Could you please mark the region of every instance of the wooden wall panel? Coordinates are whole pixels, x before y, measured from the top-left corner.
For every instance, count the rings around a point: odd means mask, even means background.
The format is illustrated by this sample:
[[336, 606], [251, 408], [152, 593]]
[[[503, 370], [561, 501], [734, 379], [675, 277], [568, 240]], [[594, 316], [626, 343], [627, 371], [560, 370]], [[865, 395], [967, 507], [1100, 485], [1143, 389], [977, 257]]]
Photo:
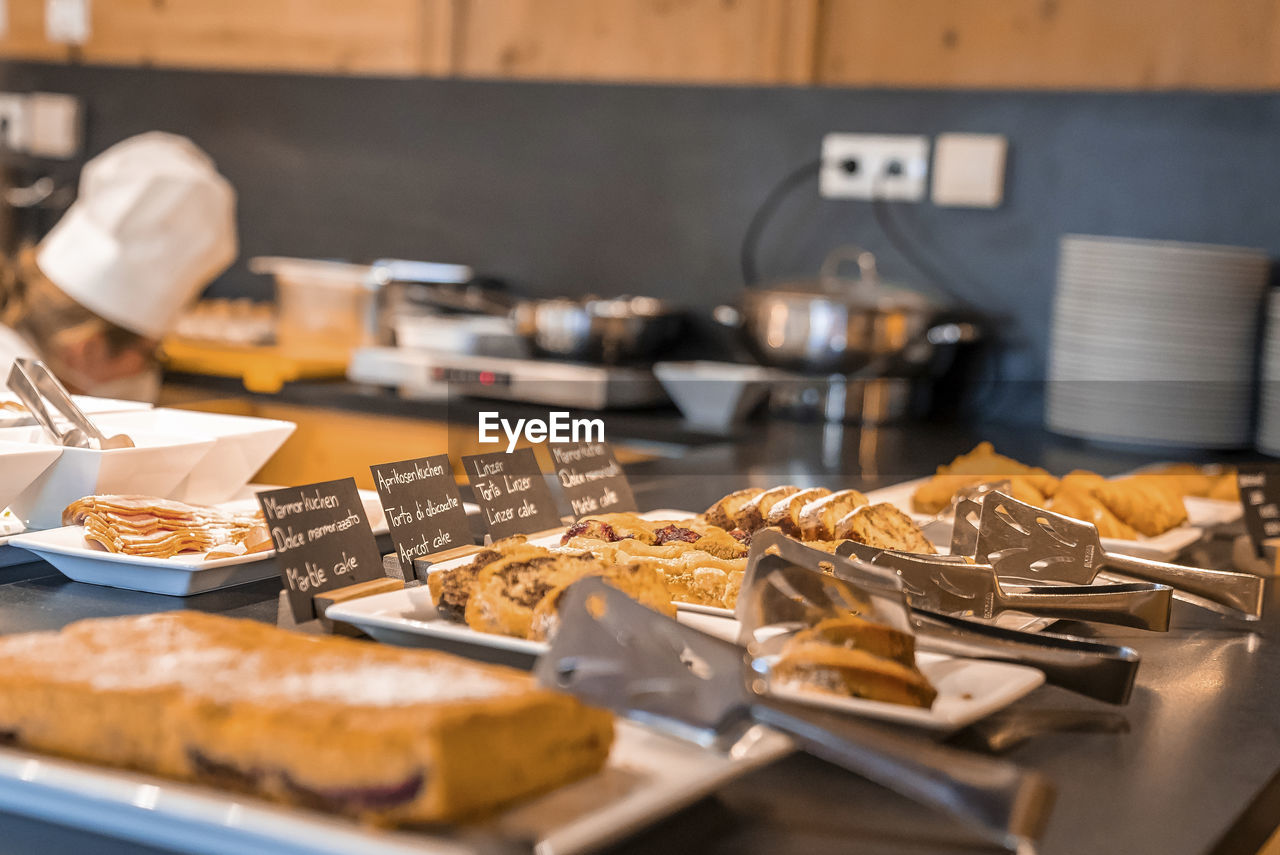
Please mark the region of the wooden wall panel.
[[44, 0], [7, 0], [8, 19], [5, 34], [0, 40], [0, 57], [40, 60], [65, 60], [70, 52], [66, 46], [49, 42], [45, 39]]
[[460, 0], [457, 13], [456, 73], [467, 76], [591, 80], [769, 83], [806, 83], [811, 81], [818, 0]]
[[[452, 0], [144, 0], [101, 0], [93, 1], [90, 40], [74, 52], [85, 61], [119, 64], [236, 69], [271, 69], [341, 73], [444, 74], [451, 68]], [[10, 16], [40, 16], [44, 0], [9, 0]], [[34, 57], [24, 25], [23, 54]]]
[[1280, 59], [1271, 48], [1280, 32], [1280, 2], [1273, 0], [897, 0], [824, 0], [818, 31], [817, 80], [824, 84], [930, 87], [1065, 88], [1076, 89], [1265, 89], [1280, 86]]

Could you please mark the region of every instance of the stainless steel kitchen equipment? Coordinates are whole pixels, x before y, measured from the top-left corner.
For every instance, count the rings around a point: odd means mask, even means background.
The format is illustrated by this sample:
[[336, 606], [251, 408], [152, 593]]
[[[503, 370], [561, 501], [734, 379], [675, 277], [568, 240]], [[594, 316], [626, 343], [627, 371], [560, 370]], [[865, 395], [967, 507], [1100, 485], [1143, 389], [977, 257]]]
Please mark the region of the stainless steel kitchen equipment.
[[[747, 288], [738, 307], [720, 306], [714, 315], [721, 323], [739, 328], [746, 347], [762, 365], [813, 375], [849, 374], [860, 371], [865, 376], [910, 376], [927, 366], [936, 347], [977, 339], [979, 332], [973, 324], [937, 323], [941, 308], [917, 291], [882, 283], [872, 253], [848, 245], [829, 253], [816, 280], [802, 279], [780, 283], [770, 288]], [[856, 278], [841, 276], [840, 269], [849, 262], [856, 262], [860, 273]]]
[[353, 356], [346, 375], [354, 382], [395, 387], [404, 398], [423, 400], [442, 400], [453, 395], [595, 410], [640, 408], [664, 404], [668, 398], [650, 369], [640, 366], [590, 365], [549, 360], [517, 359], [478, 355], [456, 354], [400, 347], [380, 347], [357, 350]]
[[[1007, 629], [933, 612], [908, 602], [904, 591], [902, 603], [910, 606], [910, 620], [918, 649], [953, 656], [1026, 665], [1040, 670], [1050, 683], [1085, 696], [1115, 704], [1128, 703], [1141, 659], [1134, 650], [1069, 636], [1043, 632], [1034, 633]], [[753, 539], [753, 547], [759, 542], [759, 555], [753, 553], [746, 570], [736, 612], [744, 645], [760, 638], [762, 629], [775, 634], [778, 628], [794, 630], [810, 626], [824, 618], [845, 613], [847, 604], [840, 591], [841, 580], [829, 572], [830, 554], [812, 549], [773, 531], [761, 531]]]
[[1019, 591], [1004, 591], [993, 567], [985, 564], [970, 564], [961, 556], [916, 555], [879, 549], [865, 544], [849, 541], [838, 547], [838, 554], [850, 555], [896, 572], [902, 580], [904, 592], [912, 606], [954, 616], [990, 619], [1005, 611], [1017, 611], [1031, 615], [1114, 624], [1161, 632], [1168, 631], [1172, 589], [1166, 585], [1139, 582], [1108, 585], [1035, 586]]
[[[689, 739], [729, 750], [756, 724], [786, 732], [804, 750], [963, 821], [986, 840], [1013, 850], [1030, 844], [1041, 833], [1051, 805], [1052, 789], [1043, 778], [1009, 763], [965, 753], [836, 714], [781, 701], [765, 693], [761, 663], [739, 646], [701, 633], [642, 606], [598, 579], [587, 579], [572, 585], [564, 595], [559, 628], [548, 652], [540, 658], [533, 673], [541, 683]], [[879, 585], [891, 584], [893, 576], [872, 574]]]
[[665, 302], [649, 297], [624, 297], [609, 299], [588, 297], [580, 300], [570, 299], [529, 300], [517, 303], [512, 314], [517, 332], [526, 338], [536, 353], [542, 356], [572, 361], [611, 364], [650, 361], [681, 331], [682, 315]]
[[[1264, 579], [1251, 574], [1191, 567], [1105, 552], [1095, 526], [1018, 501], [1003, 493], [991, 492], [976, 500], [965, 500], [957, 505], [952, 554], [972, 554], [979, 562], [992, 564], [1001, 579], [1042, 580], [1088, 585], [1104, 568], [1124, 576], [1173, 586], [1175, 598], [1218, 612], [1254, 621], [1262, 616]], [[976, 539], [972, 532], [976, 509], [978, 523]]]

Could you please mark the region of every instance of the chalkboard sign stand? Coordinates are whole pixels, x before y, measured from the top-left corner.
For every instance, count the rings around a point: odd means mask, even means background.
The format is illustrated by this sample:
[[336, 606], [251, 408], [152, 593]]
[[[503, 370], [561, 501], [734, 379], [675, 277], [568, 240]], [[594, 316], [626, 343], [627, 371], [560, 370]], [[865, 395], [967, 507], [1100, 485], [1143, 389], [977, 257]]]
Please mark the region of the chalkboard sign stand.
[[339, 588], [320, 592], [313, 599], [317, 618], [301, 622], [295, 620], [286, 591], [281, 590], [278, 601], [277, 625], [281, 628], [312, 634], [333, 634], [360, 637], [363, 633], [349, 625], [332, 621], [324, 617], [329, 607], [335, 604], [404, 588], [403, 580], [389, 577], [370, 580]]
[[1236, 537], [1233, 543], [1232, 558], [1233, 567], [1238, 570], [1264, 576], [1280, 576], [1280, 538], [1266, 538], [1261, 542], [1263, 557], [1258, 557], [1252, 539], [1247, 533]]

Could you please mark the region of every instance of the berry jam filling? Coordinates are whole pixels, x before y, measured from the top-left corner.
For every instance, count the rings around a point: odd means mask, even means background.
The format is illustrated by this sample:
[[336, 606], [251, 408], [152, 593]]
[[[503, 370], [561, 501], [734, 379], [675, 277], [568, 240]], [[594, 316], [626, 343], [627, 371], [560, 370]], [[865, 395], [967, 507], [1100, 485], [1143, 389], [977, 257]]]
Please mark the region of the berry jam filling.
[[693, 543], [700, 539], [702, 535], [691, 529], [678, 526], [672, 524], [659, 529], [654, 532], [656, 545], [661, 545], [672, 542], [682, 542]]
[[390, 809], [413, 801], [420, 793], [425, 783], [425, 774], [421, 771], [400, 782], [386, 785], [363, 787], [344, 787], [329, 789], [319, 789], [302, 786], [286, 774], [282, 776], [282, 782], [287, 790], [302, 803], [320, 808], [341, 811]]

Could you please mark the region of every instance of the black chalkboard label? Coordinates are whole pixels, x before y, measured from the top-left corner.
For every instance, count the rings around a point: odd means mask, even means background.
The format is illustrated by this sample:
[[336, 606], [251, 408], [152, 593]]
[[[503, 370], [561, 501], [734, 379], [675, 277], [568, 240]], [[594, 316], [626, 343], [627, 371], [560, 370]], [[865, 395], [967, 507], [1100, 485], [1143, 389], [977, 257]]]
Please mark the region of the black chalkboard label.
[[295, 621], [300, 623], [315, 618], [313, 599], [318, 593], [385, 576], [381, 555], [371, 529], [354, 478], [338, 480], [257, 493], [257, 498], [271, 532], [284, 585]]
[[479, 505], [484, 523], [491, 537], [496, 540], [518, 534], [527, 534], [557, 527], [562, 523], [555, 499], [541, 472], [533, 450], [525, 448], [509, 452], [498, 452], [463, 457], [464, 466]]
[[569, 500], [575, 518], [598, 514], [621, 512], [632, 512], [638, 509], [627, 478], [610, 445], [603, 442], [582, 442], [578, 443], [549, 443], [548, 449], [554, 465], [557, 480]]
[[1246, 528], [1258, 558], [1265, 557], [1263, 544], [1266, 539], [1280, 536], [1280, 464], [1253, 463], [1237, 466], [1237, 477]]
[[407, 580], [414, 578], [414, 560], [432, 553], [472, 543], [471, 529], [446, 453], [435, 456], [370, 466], [401, 566]]

